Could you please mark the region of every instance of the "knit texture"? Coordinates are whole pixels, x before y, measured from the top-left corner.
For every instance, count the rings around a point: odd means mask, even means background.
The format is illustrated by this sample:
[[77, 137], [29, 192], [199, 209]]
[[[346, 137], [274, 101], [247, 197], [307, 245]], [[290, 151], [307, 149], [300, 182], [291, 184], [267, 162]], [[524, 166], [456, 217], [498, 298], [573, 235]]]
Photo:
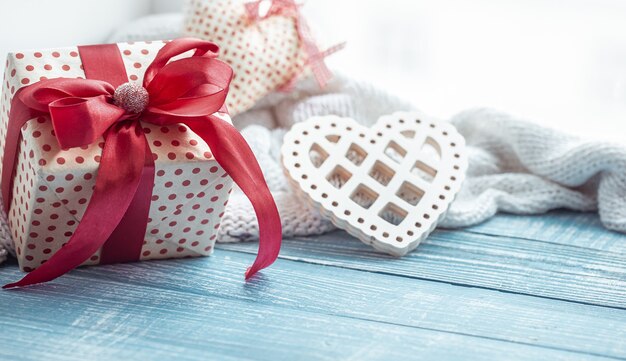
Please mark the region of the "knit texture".
[[[14, 248], [6, 216], [6, 213], [2, 210], [0, 213], [0, 264], [7, 260], [10, 251], [14, 257], [14, 251], [13, 253]], [[2, 197], [0, 195], [0, 201], [2, 201]]]

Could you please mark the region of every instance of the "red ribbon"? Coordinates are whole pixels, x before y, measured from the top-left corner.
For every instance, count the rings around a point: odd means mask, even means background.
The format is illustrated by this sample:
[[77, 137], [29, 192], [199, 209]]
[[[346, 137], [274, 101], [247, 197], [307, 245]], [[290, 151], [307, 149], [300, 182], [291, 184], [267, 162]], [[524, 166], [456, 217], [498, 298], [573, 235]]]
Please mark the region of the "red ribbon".
[[[258, 218], [260, 233], [259, 252], [253, 264], [246, 272], [246, 279], [275, 261], [279, 252], [281, 240], [281, 226], [278, 212], [261, 170], [248, 144], [234, 127], [213, 114], [226, 111], [224, 105], [233, 70], [226, 64], [216, 59], [219, 48], [213, 43], [196, 39], [186, 38], [171, 41], [163, 47], [146, 71], [143, 86], [149, 95], [149, 101], [144, 112], [133, 114], [114, 104], [115, 88], [128, 80], [117, 45], [103, 45], [78, 47], [87, 79], [69, 79], [63, 78], [44, 80], [19, 90], [12, 101], [3, 163], [2, 192], [7, 213], [11, 202], [17, 152], [22, 126], [29, 120], [42, 115], [50, 115], [59, 145], [65, 149], [92, 144], [102, 136], [105, 140], [94, 191], [81, 221], [69, 241], [45, 263], [15, 283], [6, 285], [2, 288], [18, 287], [50, 281], [77, 267], [102, 247], [101, 263], [108, 263], [138, 260], [146, 228], [154, 177], [154, 164], [151, 151], [140, 121], [161, 125], [185, 124], [208, 144], [216, 160], [226, 171], [251, 201]], [[195, 50], [193, 56], [173, 61], [170, 59], [191, 50]]]
[[[283, 16], [293, 18], [295, 22], [299, 38], [306, 53], [307, 59], [306, 64], [310, 66], [314, 76], [321, 88], [325, 87], [330, 79], [332, 78], [332, 74], [324, 62], [324, 58], [344, 48], [346, 43], [338, 44], [324, 51], [320, 50], [304, 17], [299, 10], [300, 6], [293, 0], [256, 0], [245, 4], [246, 11], [249, 19], [256, 22], [266, 19], [272, 16]], [[271, 1], [270, 6], [266, 13], [260, 14], [260, 5], [267, 1]], [[294, 76], [283, 88], [288, 89], [292, 88], [298, 76]]]

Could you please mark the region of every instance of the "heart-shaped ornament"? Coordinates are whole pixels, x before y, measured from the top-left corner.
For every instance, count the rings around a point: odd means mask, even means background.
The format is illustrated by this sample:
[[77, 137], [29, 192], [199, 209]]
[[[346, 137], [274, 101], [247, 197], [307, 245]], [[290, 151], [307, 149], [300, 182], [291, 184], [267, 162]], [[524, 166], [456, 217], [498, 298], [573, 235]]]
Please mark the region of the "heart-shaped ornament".
[[190, 0], [187, 4], [184, 26], [185, 35], [212, 41], [220, 45], [220, 59], [228, 63], [234, 69], [234, 75], [226, 103], [232, 117], [250, 108], [262, 97], [288, 83], [305, 68], [305, 60], [294, 18], [278, 15], [269, 17], [260, 21], [251, 21], [247, 15], [245, 5], [250, 0]]
[[295, 125], [285, 136], [282, 150], [282, 161], [285, 172], [293, 184], [308, 201], [338, 227], [345, 230], [365, 243], [392, 255], [401, 256], [416, 248], [432, 231], [443, 217], [460, 188], [465, 176], [467, 161], [464, 139], [450, 123], [431, 119], [415, 112], [400, 112], [380, 118], [372, 128], [366, 128], [352, 119], [333, 116], [315, 117]]

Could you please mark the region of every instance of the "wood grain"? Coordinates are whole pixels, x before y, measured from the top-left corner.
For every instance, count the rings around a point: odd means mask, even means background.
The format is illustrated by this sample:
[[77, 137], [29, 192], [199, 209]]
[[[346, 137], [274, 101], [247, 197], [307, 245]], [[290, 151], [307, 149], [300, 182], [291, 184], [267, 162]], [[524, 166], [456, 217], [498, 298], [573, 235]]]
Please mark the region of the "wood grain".
[[565, 211], [557, 211], [541, 215], [529, 216], [522, 216], [507, 214], [502, 214], [474, 227], [465, 228], [465, 231], [497, 236], [506, 236], [566, 245], [599, 250], [618, 254], [613, 257], [624, 257], [626, 253], [626, 234], [607, 230], [602, 224], [597, 214]]
[[[312, 239], [286, 239], [280, 261], [249, 282], [243, 282], [243, 271], [252, 261], [257, 244], [223, 244], [211, 258], [159, 261], [81, 268], [49, 284], [25, 289], [0, 292], [0, 304], [8, 306], [0, 316], [0, 359], [19, 360], [127, 359], [132, 360], [280, 359], [347, 360], [428, 359], [446, 360], [509, 359], [529, 360], [626, 359], [626, 259], [617, 245], [621, 236], [597, 228], [598, 222], [588, 215], [557, 213], [543, 217], [497, 217], [494, 221], [462, 231], [436, 231], [417, 251], [402, 259], [382, 255], [340, 231]], [[22, 275], [14, 262], [0, 267], [0, 282], [14, 281]], [[578, 232], [570, 230], [580, 224]]]
[[[611, 321], [611, 313], [602, 318], [596, 307], [577, 305], [572, 314], [586, 315], [574, 317], [574, 327], [564, 327], [545, 320], [561, 320], [564, 315], [556, 306], [531, 317], [522, 328], [509, 324], [505, 327], [519, 330], [497, 336], [493, 323], [503, 326], [496, 316], [506, 312], [506, 306], [486, 295], [470, 296], [471, 300], [450, 292], [449, 288], [464, 289], [457, 286], [431, 284], [441, 289], [437, 295], [427, 288], [415, 292], [399, 279], [386, 285], [352, 287], [368, 275], [358, 271], [327, 269], [324, 279], [314, 276], [317, 266], [281, 260], [273, 273], [246, 284], [241, 279], [241, 266], [250, 262], [250, 257], [230, 251], [210, 260], [164, 261], [80, 269], [50, 285], [1, 293], [3, 303], [13, 305], [11, 313], [0, 315], [0, 344], [21, 344], [20, 350], [13, 347], [0, 349], [0, 355], [9, 359], [17, 358], [26, 349], [29, 357], [55, 360], [76, 359], [160, 359], [175, 358], [198, 360], [214, 357], [221, 359], [306, 359], [327, 360], [344, 359], [367, 360], [406, 359], [494, 359], [503, 358], [529, 360], [545, 357], [558, 360], [598, 358], [592, 347], [580, 352], [572, 352], [554, 346], [538, 347], [532, 337], [551, 340], [559, 331], [580, 345], [599, 345], [623, 355], [626, 351], [619, 345], [620, 333], [613, 336], [607, 331], [588, 339], [575, 330]], [[489, 332], [497, 338], [467, 334], [473, 328]], [[525, 340], [503, 341], [516, 333]], [[626, 319], [622, 317], [612, 325], [623, 328]], [[528, 301], [515, 308], [528, 313]], [[4, 272], [2, 278], [18, 276], [16, 271]], [[428, 326], [450, 328], [456, 331], [439, 331]], [[341, 277], [339, 282], [329, 280], [333, 277]], [[207, 270], [214, 270], [215, 275], [207, 274]], [[402, 325], [387, 320], [403, 321]], [[395, 277], [378, 275], [389, 280]], [[611, 336], [609, 342], [602, 336]]]
[[[436, 231], [414, 252], [402, 258], [398, 259], [381, 254], [341, 231], [317, 237], [287, 240], [282, 248], [281, 257], [316, 264], [326, 265], [442, 282], [471, 286], [611, 307], [626, 308], [626, 257], [580, 247], [545, 243], [519, 238], [492, 236], [461, 231]], [[220, 246], [225, 249], [253, 253], [256, 246], [252, 244], [228, 244]]]
[[[105, 271], [95, 267], [82, 270], [80, 274], [93, 279], [103, 278], [120, 282], [225, 298], [233, 298], [318, 313], [442, 331], [593, 354], [606, 354], [617, 357], [626, 357], [626, 311], [506, 293], [484, 289], [478, 289], [437, 282], [429, 282], [379, 274], [332, 267], [325, 267], [294, 261], [282, 260], [265, 273], [265, 277], [241, 287], [242, 270], [252, 262], [253, 256], [223, 251], [215, 255], [212, 260], [170, 261], [159, 264], [145, 263], [121, 266]], [[163, 284], [163, 279], [180, 281]], [[589, 335], [589, 329], [597, 330]]]

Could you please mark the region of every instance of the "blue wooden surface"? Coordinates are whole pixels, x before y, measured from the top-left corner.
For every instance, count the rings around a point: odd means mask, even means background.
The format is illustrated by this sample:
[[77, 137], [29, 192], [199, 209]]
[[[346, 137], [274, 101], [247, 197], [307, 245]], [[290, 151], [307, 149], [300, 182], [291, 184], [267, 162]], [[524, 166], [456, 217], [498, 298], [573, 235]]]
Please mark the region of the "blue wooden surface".
[[[367, 246], [339, 231], [319, 237], [285, 240], [280, 261], [247, 284], [243, 280], [243, 269], [252, 262], [257, 244], [222, 244], [212, 257], [188, 260], [158, 261], [77, 269], [52, 284], [0, 292], [0, 360], [78, 360], [93, 359], [162, 360], [308, 359], [317, 360], [404, 360], [408, 359], [465, 360], [489, 359], [558, 360], [626, 359], [626, 236], [603, 229], [595, 215], [561, 212], [535, 217], [501, 215], [481, 225], [460, 231], [438, 230], [411, 255], [400, 259], [379, 254]], [[15, 262], [0, 266], [0, 282], [5, 283], [21, 277]]]

